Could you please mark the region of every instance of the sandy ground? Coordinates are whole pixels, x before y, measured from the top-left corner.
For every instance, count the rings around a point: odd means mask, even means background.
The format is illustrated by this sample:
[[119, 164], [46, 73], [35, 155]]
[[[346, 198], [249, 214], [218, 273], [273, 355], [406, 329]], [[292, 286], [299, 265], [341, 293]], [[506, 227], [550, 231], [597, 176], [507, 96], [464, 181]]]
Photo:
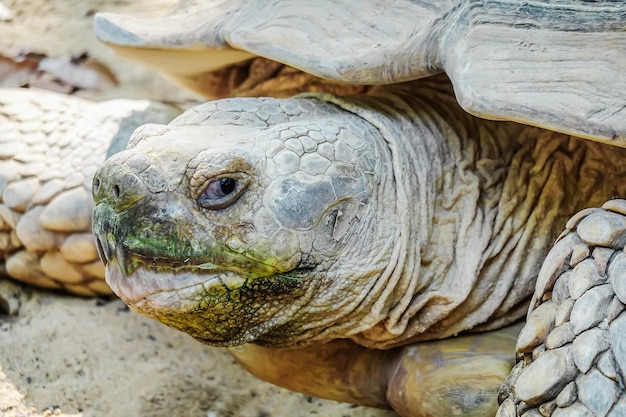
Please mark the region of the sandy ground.
[[[27, 288], [0, 278], [0, 307], [7, 307], [15, 314], [9, 315], [0, 312], [0, 417], [24, 417], [58, 415], [70, 416], [223, 417], [227, 416], [258, 417], [308, 416], [393, 417], [395, 413], [321, 400], [289, 392], [258, 380], [240, 369], [224, 350], [205, 346], [184, 335], [129, 311], [120, 300], [107, 301], [77, 298]], [[53, 56], [77, 55], [86, 52], [108, 65], [120, 81], [119, 87], [98, 94], [97, 98], [119, 97], [148, 98], [180, 102], [195, 98], [147, 70], [119, 60], [91, 37], [91, 20], [94, 12], [104, 10], [130, 13], [163, 11], [173, 4], [173, 0], [0, 0], [12, 14], [12, 20], [0, 22], [0, 53], [11, 56], [20, 51], [41, 52]]]
[[132, 312], [119, 300], [108, 301], [77, 298], [35, 290], [5, 281], [0, 283], [0, 294], [19, 310], [16, 316], [0, 315], [0, 417], [46, 416], [62, 412], [67, 416], [78, 417], [122, 416], [171, 417], [258, 417], [309, 416], [392, 417], [395, 413], [317, 399], [290, 392], [258, 380], [240, 368], [224, 350], [203, 345], [185, 335]]

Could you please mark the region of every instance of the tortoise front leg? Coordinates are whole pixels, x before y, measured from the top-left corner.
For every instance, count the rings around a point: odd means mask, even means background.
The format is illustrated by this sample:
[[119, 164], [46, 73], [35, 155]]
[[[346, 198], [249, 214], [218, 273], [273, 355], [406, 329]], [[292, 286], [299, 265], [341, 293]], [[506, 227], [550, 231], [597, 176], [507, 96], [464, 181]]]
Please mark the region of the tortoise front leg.
[[601, 209], [593, 208], [581, 211], [569, 220], [564, 231], [546, 258], [538, 277], [526, 324], [520, 334], [516, 348], [519, 354], [519, 361], [504, 385], [500, 396], [502, 401], [498, 417], [535, 416], [570, 417], [591, 416], [619, 417], [626, 414], [626, 200], [617, 199], [606, 202]]
[[420, 417], [458, 416], [471, 417], [486, 417], [495, 415], [498, 407], [497, 398], [499, 389], [510, 372], [514, 362], [513, 350], [521, 325], [514, 325], [500, 330], [477, 334], [471, 334], [449, 339], [419, 343], [401, 348], [396, 366], [390, 377], [387, 392], [388, 401], [401, 416]]
[[381, 408], [391, 408], [386, 397], [386, 392], [389, 376], [398, 363], [400, 349], [386, 350], [369, 350], [346, 339], [338, 339], [328, 343], [297, 349], [272, 349], [248, 344], [227, 349], [244, 368], [257, 377], [274, 384], [291, 390], [323, 398]]
[[514, 326], [499, 331], [416, 344], [384, 351], [365, 348], [348, 340], [336, 340], [326, 344], [297, 349], [273, 349], [250, 345], [246, 345], [230, 348], [230, 352], [244, 368], [259, 378], [288, 389], [323, 398], [381, 408], [392, 408], [403, 416], [494, 416], [497, 409], [497, 392], [513, 366], [515, 340], [520, 327]]

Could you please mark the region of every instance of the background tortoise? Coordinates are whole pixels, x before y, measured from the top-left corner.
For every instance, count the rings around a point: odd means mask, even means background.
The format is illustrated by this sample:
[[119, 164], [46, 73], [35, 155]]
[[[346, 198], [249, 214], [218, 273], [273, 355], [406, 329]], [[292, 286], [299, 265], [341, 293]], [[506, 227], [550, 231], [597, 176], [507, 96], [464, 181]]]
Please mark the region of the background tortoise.
[[0, 98], [0, 235], [0, 253], [3, 259], [2, 272], [16, 279], [46, 288], [61, 289], [77, 294], [88, 296], [111, 294], [110, 288], [103, 281], [104, 271], [93, 242], [91, 231], [92, 212], [91, 183], [94, 172], [106, 155], [123, 149], [128, 138], [135, 128], [147, 122], [167, 122], [181, 112], [177, 108], [144, 100], [117, 100], [95, 103], [82, 99], [47, 92], [21, 89], [3, 89]]
[[[289, 6], [294, 6], [299, 14], [307, 9], [293, 1], [286, 6], [273, 10], [273, 15], [260, 13], [258, 6], [248, 8], [230, 4], [229, 6], [238, 8], [236, 13], [220, 13], [228, 10], [228, 6], [219, 10], [217, 7], [213, 11], [220, 11], [208, 17], [194, 10], [197, 13], [185, 15], [186, 7], [193, 9], [198, 5], [188, 3], [178, 10], [183, 12], [182, 17], [189, 18], [201, 16], [205, 23], [212, 21], [210, 17], [215, 17], [216, 21], [223, 23], [225, 18], [233, 18], [225, 25], [217, 25], [217, 30], [212, 25], [206, 25], [216, 32], [207, 44], [208, 47], [225, 46], [223, 39], [245, 35], [245, 29], [252, 28], [250, 32], [254, 33], [255, 46], [246, 45], [239, 40], [231, 43], [240, 48], [246, 49], [289, 64], [299, 67], [319, 75], [330, 76], [333, 75], [323, 71], [328, 69], [336, 71], [335, 77], [348, 82], [378, 83], [401, 81], [440, 71], [443, 67], [454, 82], [456, 92], [465, 108], [480, 115], [489, 115], [490, 117], [505, 118], [539, 125], [599, 140], [613, 140], [619, 143], [624, 137], [623, 117], [620, 117], [624, 107], [618, 100], [622, 96], [624, 85], [619, 83], [611, 84], [616, 78], [602, 74], [598, 66], [606, 65], [605, 69], [617, 68], [622, 54], [616, 54], [614, 63], [610, 61], [611, 57], [604, 56], [603, 51], [605, 50], [597, 45], [591, 45], [593, 40], [607, 41], [605, 45], [616, 47], [618, 51], [624, 51], [624, 36], [619, 32], [624, 27], [623, 21], [618, 20], [621, 19], [621, 4], [603, 4], [587, 11], [584, 7], [587, 3], [570, 2], [567, 5], [554, 5], [542, 4], [533, 6], [537, 9], [520, 7], [527, 6], [513, 2], [502, 2], [496, 5], [490, 4], [486, 14], [480, 15], [480, 20], [473, 19], [479, 16], [477, 10], [480, 11], [484, 4], [477, 2], [470, 4], [472, 7], [463, 7], [465, 4], [456, 8], [448, 4], [440, 7], [451, 7], [442, 11], [437, 7], [437, 10], [429, 10], [429, 4], [420, 11], [426, 13], [411, 15], [419, 19], [412, 19], [414, 25], [416, 20], [423, 23], [419, 16], [426, 16], [425, 21], [437, 24], [435, 28], [424, 25], [428, 29], [420, 31], [412, 26], [408, 32], [411, 36], [418, 36], [411, 39], [412, 48], [418, 46], [421, 39], [427, 47], [421, 50], [426, 51], [438, 50], [446, 53], [438, 58], [418, 56], [415, 61], [403, 68], [393, 66], [404, 62], [402, 55], [395, 54], [396, 61], [388, 61], [384, 59], [373, 60], [381, 64], [380, 68], [372, 70], [371, 62], [365, 61], [373, 56], [366, 54], [365, 57], [344, 66], [328, 57], [319, 60], [311, 59], [315, 53], [337, 51], [339, 48], [327, 48], [321, 51], [303, 51], [290, 44], [284, 51], [281, 49], [274, 56], [270, 53], [276, 50], [280, 42], [268, 42], [271, 39], [272, 29], [266, 22], [275, 20], [282, 11], [288, 10], [286, 14], [289, 16]], [[535, 385], [537, 389], [535, 393], [521, 382], [531, 377], [523, 377], [524, 373], [518, 383], [518, 394], [526, 402], [518, 406], [518, 411], [526, 411], [527, 404], [535, 407], [545, 402], [541, 409], [543, 413], [573, 412], [573, 410], [581, 410], [583, 402], [596, 413], [601, 414], [609, 409], [618, 399], [619, 391], [623, 388], [621, 375], [617, 372], [614, 362], [611, 368], [611, 361], [614, 360], [610, 349], [600, 356], [599, 351], [605, 351], [610, 343], [608, 335], [614, 336], [613, 345], [619, 363], [623, 363], [620, 357], [619, 334], [622, 334], [619, 319], [613, 320], [620, 313], [623, 305], [619, 301], [619, 285], [616, 285], [618, 297], [614, 297], [611, 287], [615, 279], [610, 277], [612, 272], [619, 276], [619, 262], [616, 262], [620, 258], [612, 255], [606, 250], [599, 250], [596, 246], [623, 248], [622, 238], [613, 236], [620, 236], [620, 227], [624, 229], [619, 216], [603, 215], [598, 212], [593, 213], [584, 212], [577, 220], [572, 220], [567, 226], [578, 234], [570, 234], [561, 240], [563, 242], [549, 259], [552, 263], [547, 263], [539, 279], [538, 287], [542, 296], [537, 295], [531, 306], [536, 307], [542, 314], [529, 314], [530, 324], [521, 334], [517, 349], [529, 352], [528, 359], [536, 359], [543, 366], [547, 360], [551, 363], [560, 361], [571, 365], [572, 359], [580, 370], [588, 373], [576, 380], [576, 383], [566, 384], [574, 379], [572, 368], [567, 368], [566, 376], [560, 375], [547, 382], [547, 385]], [[611, 180], [609, 176], [612, 175], [620, 176], [620, 152], [573, 139], [570, 140], [566, 136], [541, 131], [533, 128], [522, 128], [520, 125], [498, 124], [477, 121], [458, 111], [449, 99], [452, 95], [447, 91], [441, 80], [434, 80], [423, 84], [406, 85], [401, 87], [379, 88], [373, 90], [368, 97], [379, 97], [373, 100], [367, 98], [350, 98], [345, 100], [322, 96], [317, 103], [314, 98], [301, 101], [309, 104], [303, 104], [305, 108], [313, 102], [313, 107], [321, 112], [328, 111], [334, 121], [336, 116], [340, 117], [340, 121], [350, 117], [348, 114], [357, 114], [383, 132], [382, 135], [394, 148], [410, 151], [411, 145], [403, 141], [392, 140], [388, 134], [401, 123], [375, 106], [381, 106], [381, 102], [387, 101], [385, 110], [398, 106], [399, 97], [409, 106], [403, 107], [403, 111], [394, 115], [404, 114], [405, 122], [401, 135], [406, 135], [408, 130], [414, 129], [422, 123], [427, 112], [439, 127], [448, 125], [451, 130], [446, 133], [450, 133], [460, 126], [464, 126], [465, 129], [461, 129], [459, 143], [466, 145], [472, 142], [464, 142], [469, 140], [476, 140], [468, 137], [466, 129], [471, 132], [470, 127], [475, 127], [481, 134], [478, 141], [487, 141], [491, 145], [497, 144], [494, 154], [489, 154], [489, 149], [485, 149], [486, 142], [480, 142], [478, 153], [487, 152], [490, 160], [480, 160], [481, 163], [468, 164], [470, 171], [475, 168], [484, 177], [480, 179], [489, 184], [489, 178], [485, 173], [495, 168], [491, 159], [494, 158], [509, 163], [514, 158], [511, 154], [518, 151], [515, 146], [535, 146], [533, 156], [532, 152], [526, 157], [534, 158], [539, 165], [546, 167], [543, 163], [550, 167], [550, 176], [568, 175], [567, 181], [546, 182], [552, 185], [543, 189], [543, 193], [539, 193], [539, 202], [542, 194], [546, 199], [546, 205], [556, 204], [549, 200], [559, 197], [569, 198], [570, 190], [566, 190], [569, 184], [574, 186], [569, 176], [576, 172], [574, 168], [586, 173], [604, 174], [602, 186], [595, 190], [589, 190], [601, 182], [596, 179], [583, 178], [579, 184], [589, 185], [586, 191], [590, 193], [584, 196], [583, 193], [576, 195], [577, 202], [571, 202], [572, 206], [566, 207], [558, 203], [556, 205], [565, 211], [575, 211], [575, 207], [582, 207], [580, 204], [597, 204], [599, 202], [588, 196], [596, 193], [605, 195], [597, 198], [610, 198], [612, 195], [621, 195], [620, 185], [616, 179]], [[511, 69], [503, 64], [511, 61], [511, 42], [502, 44], [509, 48], [503, 48], [505, 60], [485, 60], [479, 52], [480, 46], [487, 45], [487, 48], [493, 48], [492, 44], [476, 41], [481, 39], [489, 29], [498, 28], [498, 35], [506, 33], [512, 38], [522, 41], [518, 46], [522, 46], [514, 51], [521, 54], [520, 62], [516, 62], [516, 71], [521, 67], [520, 75], [524, 77], [532, 76], [545, 77], [547, 73], [547, 78], [540, 81], [554, 94], [547, 99], [543, 90], [539, 93], [536, 90], [528, 94], [514, 94], [510, 89], [499, 89], [500, 85], [490, 85], [491, 88], [480, 89], [480, 85], [475, 91], [464, 91], [464, 88], [476, 87], [484, 77], [477, 75], [481, 68], [475, 68], [480, 62], [488, 61], [491, 69], [510, 75]], [[210, 106], [200, 107], [175, 122], [173, 132], [184, 131], [184, 125], [202, 123], [205, 118], [213, 119], [207, 125], [233, 122], [229, 118], [234, 118], [239, 114], [237, 109], [227, 109], [232, 104], [242, 105], [241, 102], [220, 102], [213, 109]], [[366, 30], [359, 31], [348, 25], [345, 19], [354, 19], [349, 21], [359, 26], [363, 22], [363, 28], [371, 30], [372, 22], [364, 18], [369, 16], [370, 18], [382, 19], [390, 13], [396, 19], [408, 16], [407, 10], [400, 7], [386, 9], [381, 14], [375, 13], [376, 10], [368, 10], [362, 15], [350, 13], [336, 5], [326, 9], [337, 22], [339, 17], [343, 16], [345, 25], [338, 25], [337, 27], [349, 29], [346, 31], [353, 33], [371, 33]], [[530, 277], [525, 281], [526, 285], [520, 282], [520, 277], [516, 277], [514, 289], [519, 289], [519, 293], [510, 296], [511, 300], [509, 307], [501, 309], [502, 316], [497, 317], [499, 320], [493, 320], [480, 328], [487, 329], [501, 325], [519, 314], [519, 308], [513, 311], [507, 309], [512, 306], [520, 306], [516, 304], [528, 294], [528, 282], [531, 281], [536, 266], [532, 260], [526, 259], [526, 264], [520, 262], [509, 262], [507, 265], [524, 269], [524, 264], [529, 271], [525, 271], [522, 278]], [[568, 33], [566, 37], [559, 30], [564, 32], [578, 30], [581, 32], [576, 34], [579, 50], [571, 67], [564, 68], [565, 74], [555, 74], [554, 67], [549, 73], [523, 67], [524, 59], [551, 56], [553, 60], [557, 53], [556, 61], [572, 56], [574, 47], [569, 44], [572, 33]], [[423, 336], [424, 338], [445, 336], [474, 326], [477, 323], [464, 319], [459, 322], [449, 320], [458, 327], [449, 326], [445, 320], [438, 320], [450, 312], [440, 311], [442, 317], [431, 319], [438, 324]], [[592, 91], [584, 90], [582, 93], [591, 95], [592, 100], [576, 102], [574, 106], [559, 106], [565, 103], [572, 95], [567, 93], [571, 91], [563, 80], [566, 78], [570, 82], [582, 79], [589, 83]], [[151, 30], [147, 30], [147, 35], [143, 37], [149, 41], [140, 45], [131, 43], [135, 40], [128, 32], [112, 31], [112, 36], [104, 40], [119, 42], [132, 47], [166, 48], [168, 45], [149, 37]], [[135, 140], [137, 152], [145, 148], [148, 156], [155, 151], [150, 149], [150, 143], [156, 140], [149, 135], [157, 135], [157, 137], [170, 129], [159, 128], [159, 129], [147, 128], [138, 133]], [[558, 222], [565, 213], [555, 214], [553, 218], [545, 218], [544, 215], [556, 213], [538, 205], [536, 201], [526, 201], [529, 205], [528, 213], [535, 213], [528, 218], [534, 219], [537, 212], [541, 221], [548, 223], [538, 227], [554, 228], [553, 223]], [[587, 271], [588, 266], [598, 266], [599, 273], [595, 274], [579, 272], [565, 274], [566, 277], [584, 277], [575, 282], [585, 282], [577, 285], [564, 284], [568, 279], [559, 279], [554, 293], [560, 296], [551, 298], [552, 287], [558, 274], [570, 267], [576, 268], [580, 264], [579, 270]], [[590, 300], [600, 303], [597, 305], [606, 306], [592, 311], [599, 311], [601, 314], [593, 316], [590, 322], [584, 322], [584, 324], [562, 324], [570, 314], [570, 309], [574, 317], [576, 311], [586, 311], [590, 309]], [[315, 27], [301, 23], [299, 20], [297, 27], [290, 27], [289, 24], [281, 28], [280, 35], [282, 40], [288, 39], [290, 43], [302, 38], [295, 35], [302, 34], [309, 36], [314, 32]], [[104, 192], [101, 186], [97, 192], [101, 193], [100, 200], [106, 200], [115, 210], [122, 209], [116, 198], [111, 199], [112, 194], [104, 194], [107, 192], [114, 193], [114, 186], [121, 184], [117, 180], [105, 183]], [[528, 250], [529, 257], [533, 256], [541, 257], [547, 241], [551, 238], [544, 230], [532, 241], [532, 250]], [[175, 43], [183, 49], [187, 46], [197, 45], [197, 38], [189, 37], [188, 34], [168, 34], [168, 40], [175, 39]], [[417, 405], [403, 399], [388, 398], [404, 414], [417, 413], [417, 410], [410, 408]], [[234, 350], [235, 355], [245, 362], [248, 351], [256, 355], [255, 364], [264, 350], [251, 347], [243, 350]], [[184, 74], [183, 77], [189, 85], [190, 82], [199, 86], [204, 86], [197, 74], [202, 74], [207, 68], [195, 68], [196, 75]], [[513, 18], [519, 18], [521, 15], [530, 20], [536, 19], [534, 22], [525, 22], [508, 34], [507, 23]], [[391, 342], [386, 341], [379, 345], [369, 344], [369, 346], [386, 347], [395, 343], [403, 343], [402, 338], [411, 338], [411, 341], [418, 340], [420, 336], [414, 337], [406, 332], [400, 332], [402, 335]], [[596, 71], [589, 75], [589, 71], [579, 71], [585, 68], [583, 57], [590, 56], [590, 60], [600, 60], [598, 62], [594, 62]], [[518, 145], [512, 145], [510, 137], [494, 135], [494, 138], [487, 137], [491, 129], [508, 136], [522, 137]], [[585, 340], [577, 343], [583, 346], [595, 346], [595, 354], [581, 353], [581, 349], [576, 350], [576, 340]], [[589, 393], [614, 391], [612, 395], [607, 396], [607, 401], [597, 401]], [[606, 208], [615, 213], [624, 212], [619, 202], [607, 203]], [[529, 219], [521, 219], [519, 223], [502, 221], [503, 231], [510, 227], [514, 229]], [[394, 169], [394, 175], [402, 175], [401, 178], [410, 184], [410, 174], [401, 169]], [[447, 115], [453, 115], [453, 119], [444, 121], [436, 117], [437, 111], [444, 111]], [[467, 32], [463, 36], [451, 36], [462, 30], [459, 25], [470, 22], [473, 23], [466, 28]], [[534, 43], [528, 48], [523, 43], [527, 36], [520, 35], [532, 33]], [[525, 185], [518, 180], [509, 195], [512, 197], [521, 191], [519, 187]], [[459, 169], [460, 161], [469, 156], [462, 152], [452, 159]], [[342, 113], [334, 107], [321, 104], [323, 101], [331, 101], [348, 112]], [[408, 159], [409, 162], [404, 162], [404, 167], [417, 168], [413, 165], [418, 160], [418, 156]], [[514, 406], [511, 401], [506, 402], [501, 412], [508, 413]], [[443, 36], [439, 32], [435, 43], [435, 37], [427, 35], [436, 31], [436, 28], [445, 28]], [[368, 337], [361, 338], [358, 335], [352, 335], [353, 340], [368, 345], [367, 341]], [[99, 21], [101, 31], [111, 31], [111, 27], [107, 26], [107, 21]], [[560, 159], [567, 153], [572, 153], [575, 157], [567, 163]], [[435, 107], [430, 111], [423, 103], [418, 107], [414, 102], [422, 100]], [[277, 102], [265, 102], [268, 107], [284, 107], [291, 104], [276, 104]], [[512, 87], [521, 83], [510, 83], [511, 79], [505, 77], [502, 85]], [[354, 56], [354, 54], [344, 54], [342, 50], [335, 58], [349, 58], [348, 61]], [[168, 323], [180, 327], [181, 324], [170, 317], [167, 319], [160, 318]], [[304, 65], [296, 60], [291, 61], [294, 51], [298, 50], [296, 58], [305, 58]], [[393, 121], [387, 127], [384, 121], [380, 121], [383, 113]], [[126, 187], [120, 187], [122, 197], [127, 193], [132, 197], [133, 193]], [[109, 169], [126, 156], [120, 156], [110, 162]], [[140, 22], [130, 20], [134, 31], [141, 27]], [[550, 338], [543, 346], [543, 339], [550, 333], [555, 343], [549, 343]], [[352, 45], [363, 46], [366, 37], [358, 39]], [[498, 194], [498, 187], [491, 184], [484, 190], [490, 190]], [[405, 213], [414, 208], [407, 203], [400, 212]], [[553, 312], [552, 317], [556, 316], [556, 329], [550, 332], [555, 324], [547, 313]], [[612, 410], [617, 415], [620, 413], [621, 401]], [[415, 390], [415, 396], [419, 393], [417, 387], [409, 383], [405, 386]], [[558, 392], [565, 392], [560, 400], [552, 400]], [[270, 37], [264, 39], [263, 27], [267, 27]], [[617, 230], [617, 233], [598, 233], [598, 230]], [[558, 22], [560, 25], [552, 26], [551, 30], [542, 30], [552, 23]], [[580, 390], [577, 404], [573, 402], [576, 400], [575, 386]], [[128, 28], [124, 19], [117, 21], [117, 24]], [[555, 20], [555, 11], [568, 12], [559, 15], [559, 19]], [[578, 244], [573, 246], [573, 249], [564, 248], [573, 241]], [[503, 286], [502, 279], [507, 273], [499, 274], [501, 280], [497, 286]], [[398, 44], [392, 45], [389, 49], [398, 52]], [[543, 348], [556, 348], [542, 355]], [[530, 370], [538, 368], [530, 366], [527, 374], [536, 377]], [[594, 332], [586, 331], [590, 327], [599, 326]], [[353, 36], [346, 39], [347, 45], [354, 41]], [[341, 138], [338, 143], [345, 142], [350, 143], [350, 139]], [[408, 3], [403, 5], [408, 8], [419, 7]], [[530, 86], [538, 84], [536, 78], [529, 83]], [[500, 41], [506, 39], [506, 35], [492, 41]], [[316, 23], [316, 19], [306, 20], [306, 23]], [[573, 299], [577, 299], [584, 304], [574, 304]], [[387, 316], [385, 326], [393, 321]], [[332, 41], [341, 40], [347, 37], [335, 37]], [[194, 320], [186, 317], [183, 321], [188, 323]], [[317, 27], [318, 30], [329, 28], [324, 25]], [[451, 137], [438, 139], [445, 143]], [[234, 60], [244, 59], [244, 55], [234, 55], [239, 57]], [[585, 217], [576, 230], [580, 217]], [[457, 310], [456, 314], [464, 316], [463, 311]], [[237, 25], [239, 17], [245, 24]], [[498, 109], [498, 104], [510, 104]], [[419, 216], [409, 217], [409, 223]], [[462, 54], [455, 47], [469, 53]], [[259, 114], [259, 111], [249, 110], [250, 113]], [[150, 311], [149, 314], [158, 315], [157, 311]], [[267, 47], [269, 52], [258, 52]], [[437, 48], [432, 47], [439, 42], [442, 44]], [[280, 339], [270, 338], [266, 343]], [[591, 364], [597, 364], [597, 367], [591, 370]], [[387, 67], [387, 71], [378, 71], [381, 68]], [[234, 72], [222, 71], [221, 75]], [[591, 249], [585, 249], [585, 244], [590, 245]], [[590, 24], [580, 26], [581, 21]], [[286, 33], [293, 34], [294, 36], [285, 37]], [[380, 48], [381, 44], [375, 44], [374, 48]], [[133, 50], [133, 48], [121, 48], [122, 50]], [[159, 179], [149, 175], [150, 180]], [[227, 265], [233, 266], [231, 258]], [[154, 28], [157, 25], [151, 24], [148, 28]], [[485, 282], [494, 282], [486, 277]], [[248, 366], [253, 367], [253, 362], [248, 362]], [[494, 80], [488, 80], [490, 84], [495, 84]], [[192, 33], [199, 33], [196, 27]], [[472, 292], [481, 286], [471, 288]], [[294, 32], [284, 32], [285, 28]], [[571, 288], [573, 286], [578, 289], [575, 292]], [[280, 21], [289, 23], [290, 19]], [[583, 307], [572, 307], [574, 305], [582, 305]], [[256, 369], [261, 373], [268, 371]], [[526, 26], [532, 27], [531, 33]], [[319, 13], [320, 9], [315, 9], [314, 12]], [[400, 26], [404, 29], [408, 23]], [[389, 71], [389, 62], [393, 63]], [[132, 303], [128, 295], [125, 298]], [[254, 17], [247, 13], [254, 12]], [[223, 110], [224, 114], [215, 113]], [[547, 155], [552, 151], [552, 155], [548, 158]], [[138, 169], [131, 164], [131, 169]], [[555, 308], [554, 305], [566, 306]], [[612, 368], [614, 375], [609, 375]], [[424, 173], [428, 173], [428, 168], [420, 167], [427, 170]], [[596, 342], [591, 343], [592, 336]], [[454, 47], [444, 48], [441, 45]], [[406, 291], [400, 291], [402, 294], [407, 294]], [[481, 29], [485, 29], [485, 33], [481, 33]], [[532, 190], [533, 186], [531, 183], [529, 190]], [[610, 175], [609, 171], [616, 168]], [[254, 24], [259, 24], [260, 27], [255, 27]], [[590, 45], [585, 50], [584, 45]], [[409, 114], [410, 110], [417, 112]], [[553, 166], [550, 161], [556, 161]], [[541, 171], [532, 172], [535, 175]], [[355, 19], [354, 16], [364, 17]], [[185, 27], [192, 27], [192, 25], [185, 25]], [[498, 95], [502, 101], [498, 102]], [[227, 108], [219, 108], [221, 106], [227, 106]], [[213, 114], [220, 114], [214, 118]], [[454, 203], [454, 199], [447, 202]], [[506, 208], [506, 204], [499, 208]], [[487, 204], [487, 208], [494, 208]], [[364, 67], [365, 71], [358, 70]], [[386, 133], [383, 128], [389, 129]], [[500, 196], [491, 197], [499, 199]], [[579, 51], [581, 46], [584, 51]], [[286, 54], [288, 59], [281, 54]], [[550, 80], [555, 81], [550, 85]], [[520, 102], [515, 102], [518, 97]], [[529, 209], [534, 206], [534, 211]], [[417, 121], [419, 115], [421, 121]], [[446, 157], [452, 157], [449, 153]], [[482, 162], [488, 162], [485, 166]], [[570, 168], [569, 174], [565, 174]], [[506, 202], [505, 197], [501, 201]], [[524, 230], [530, 230], [531, 226]], [[352, 346], [350, 349], [358, 349]], [[481, 97], [487, 101], [480, 100]], [[574, 334], [578, 336], [575, 340]], [[588, 13], [591, 10], [593, 15]], [[321, 38], [330, 41], [328, 38]], [[588, 164], [585, 171], [585, 164]], [[169, 179], [169, 172], [166, 176]], [[111, 180], [106, 176], [107, 181]], [[216, 263], [215, 259], [210, 260]], [[521, 240], [526, 240], [527, 236]], [[592, 259], [593, 265], [590, 265]], [[561, 346], [566, 343], [562, 349]]]

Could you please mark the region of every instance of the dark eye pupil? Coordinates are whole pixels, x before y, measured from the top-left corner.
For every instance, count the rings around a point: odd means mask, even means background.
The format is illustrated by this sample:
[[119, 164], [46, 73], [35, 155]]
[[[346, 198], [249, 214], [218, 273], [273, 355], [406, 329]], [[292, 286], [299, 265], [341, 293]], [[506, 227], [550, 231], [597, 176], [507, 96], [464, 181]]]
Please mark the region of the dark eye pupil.
[[235, 180], [231, 178], [223, 178], [221, 179], [220, 180], [220, 188], [223, 194], [227, 195], [231, 193], [235, 190], [236, 186], [236, 180]]

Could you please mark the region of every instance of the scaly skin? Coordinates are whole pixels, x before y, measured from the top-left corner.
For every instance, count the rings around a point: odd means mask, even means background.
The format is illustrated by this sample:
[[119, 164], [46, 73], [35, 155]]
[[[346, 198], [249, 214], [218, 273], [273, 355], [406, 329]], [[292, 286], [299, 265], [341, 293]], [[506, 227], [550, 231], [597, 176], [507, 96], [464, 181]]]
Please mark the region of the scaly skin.
[[500, 399], [503, 403], [497, 417], [532, 416], [534, 412], [555, 417], [600, 415], [614, 417], [626, 414], [626, 399], [624, 381], [626, 366], [626, 351], [624, 347], [624, 333], [626, 329], [626, 256], [623, 249], [626, 244], [626, 200], [609, 200], [602, 207], [585, 209], [573, 216], [549, 253], [537, 279], [536, 288], [525, 325], [517, 341], [518, 363], [501, 390]]
[[[233, 99], [208, 103], [189, 111], [168, 126], [149, 126], [135, 133], [128, 150], [109, 159], [96, 173], [94, 227], [107, 268], [107, 279], [114, 291], [134, 309], [213, 345], [231, 346], [251, 342], [264, 346], [297, 348], [345, 337], [364, 347], [382, 349], [451, 336], [467, 330], [490, 330], [506, 325], [524, 315], [538, 269], [560, 226], [572, 212], [626, 192], [620, 178], [626, 170], [620, 166], [626, 152], [563, 135], [510, 123], [489, 122], [470, 117], [457, 106], [446, 80], [433, 80], [374, 89], [367, 95], [343, 99], [327, 96], [284, 100], [264, 99]], [[236, 181], [236, 186], [223, 188], [218, 181], [225, 178]], [[388, 401], [401, 411], [408, 403]], [[424, 389], [407, 382], [409, 391]]]

